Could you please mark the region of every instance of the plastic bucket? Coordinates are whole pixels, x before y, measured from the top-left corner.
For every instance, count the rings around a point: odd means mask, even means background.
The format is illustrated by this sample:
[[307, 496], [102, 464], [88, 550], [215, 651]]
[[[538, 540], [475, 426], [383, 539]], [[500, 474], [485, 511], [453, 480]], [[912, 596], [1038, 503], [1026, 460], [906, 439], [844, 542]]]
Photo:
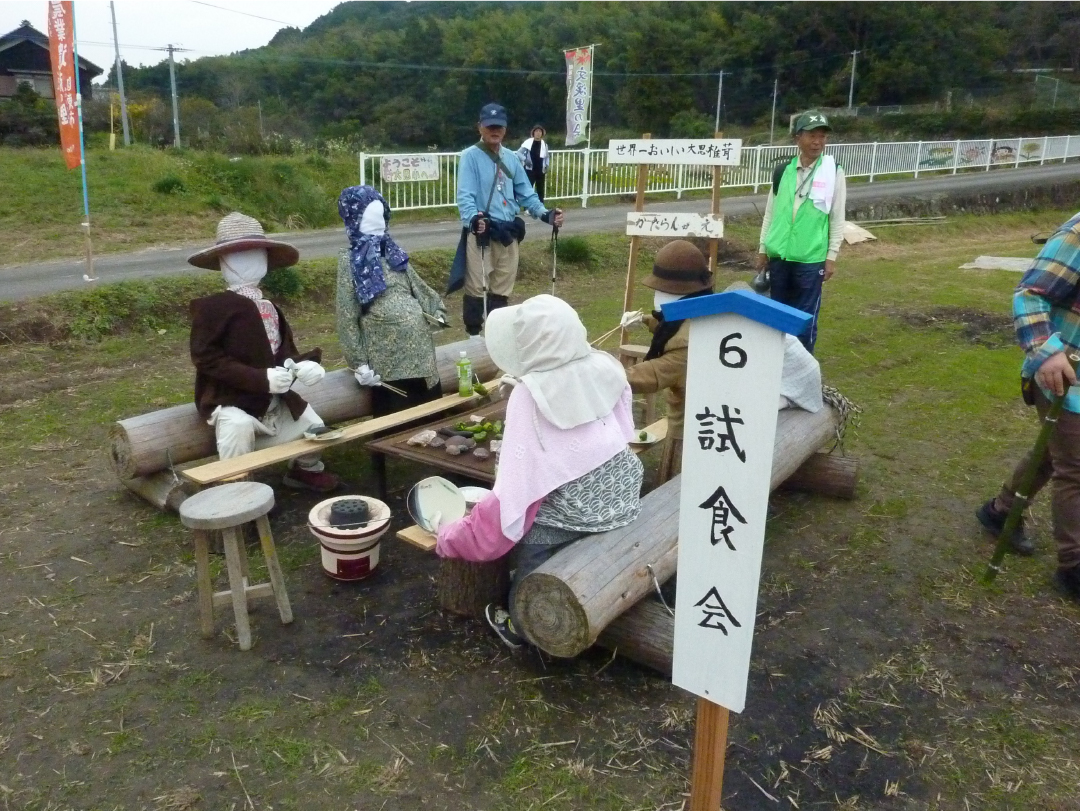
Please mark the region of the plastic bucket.
[[378, 565], [380, 552], [380, 539], [390, 526], [390, 511], [385, 503], [369, 497], [360, 497], [369, 503], [371, 519], [362, 526], [354, 528], [330, 527], [329, 519], [332, 506], [336, 501], [356, 496], [341, 496], [323, 501], [313, 507], [308, 516], [309, 529], [320, 542], [322, 565], [325, 573], [335, 579], [345, 581], [361, 580], [372, 574]]

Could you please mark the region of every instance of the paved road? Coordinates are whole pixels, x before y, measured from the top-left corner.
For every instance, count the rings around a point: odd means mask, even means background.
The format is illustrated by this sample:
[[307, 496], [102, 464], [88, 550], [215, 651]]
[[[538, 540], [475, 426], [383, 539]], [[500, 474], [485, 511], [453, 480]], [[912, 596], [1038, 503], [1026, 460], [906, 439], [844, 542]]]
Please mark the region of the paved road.
[[[1080, 179], [1080, 163], [1074, 163], [925, 178], [917, 180], [851, 184], [847, 199], [853, 203], [868, 203], [884, 199], [960, 192], [964, 193], [1009, 189], [1056, 181]], [[133, 252], [101, 255], [94, 262], [100, 283], [185, 273], [205, 273], [187, 264], [185, 257], [206, 245], [201, 242], [182, 244], [167, 248], [149, 248]], [[85, 287], [83, 262], [76, 258], [0, 268], [0, 301], [23, 299], [61, 290]], [[449, 217], [449, 209], [447, 219], [439, 222], [399, 223], [392, 228], [395, 238], [407, 251], [455, 246], [460, 227], [457, 219]], [[629, 205], [601, 205], [586, 209], [568, 208], [564, 235], [623, 230]], [[296, 245], [305, 259], [336, 255], [346, 243], [343, 228], [286, 233], [281, 237]], [[764, 211], [765, 194], [724, 198], [724, 214], [731, 216]], [[694, 211], [708, 207], [703, 200], [647, 204], [650, 211]], [[547, 230], [540, 225], [531, 227], [534, 235]]]

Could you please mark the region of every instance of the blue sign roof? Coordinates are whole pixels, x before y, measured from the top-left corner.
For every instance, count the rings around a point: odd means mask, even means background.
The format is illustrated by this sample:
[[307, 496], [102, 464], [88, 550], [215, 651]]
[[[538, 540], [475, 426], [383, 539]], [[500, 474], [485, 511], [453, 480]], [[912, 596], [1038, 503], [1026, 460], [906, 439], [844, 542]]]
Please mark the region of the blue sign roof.
[[686, 299], [663, 305], [661, 309], [665, 320], [679, 320], [728, 313], [736, 313], [783, 332], [797, 336], [807, 328], [813, 317], [809, 314], [747, 290], [738, 290]]

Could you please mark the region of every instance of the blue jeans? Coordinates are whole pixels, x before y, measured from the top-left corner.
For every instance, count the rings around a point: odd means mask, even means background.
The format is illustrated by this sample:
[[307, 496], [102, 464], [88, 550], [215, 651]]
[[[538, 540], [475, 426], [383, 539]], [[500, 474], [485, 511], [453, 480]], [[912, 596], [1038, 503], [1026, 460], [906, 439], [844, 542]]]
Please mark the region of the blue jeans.
[[816, 340], [825, 263], [801, 263], [777, 259], [770, 259], [768, 265], [771, 284], [771, 296], [774, 300], [810, 314], [813, 318], [810, 324], [798, 338], [809, 352], [813, 353]]

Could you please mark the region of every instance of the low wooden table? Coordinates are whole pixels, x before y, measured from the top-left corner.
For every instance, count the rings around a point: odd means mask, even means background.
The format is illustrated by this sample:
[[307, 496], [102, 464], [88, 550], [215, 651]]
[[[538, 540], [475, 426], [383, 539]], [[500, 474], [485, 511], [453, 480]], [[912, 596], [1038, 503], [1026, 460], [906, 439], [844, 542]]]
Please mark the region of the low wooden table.
[[[423, 430], [438, 430], [468, 420], [473, 414], [482, 417], [486, 421], [505, 420], [507, 401], [497, 401], [432, 422], [421, 425], [416, 425], [406, 430], [365, 443], [371, 453], [404, 458], [430, 466], [438, 470], [458, 474], [488, 484], [493, 483], [495, 478], [495, 453], [491, 454], [488, 459], [479, 459], [473, 455], [471, 450], [456, 456], [448, 454], [444, 449], [407, 445], [408, 439]], [[489, 448], [490, 440], [486, 440], [477, 447]]]

